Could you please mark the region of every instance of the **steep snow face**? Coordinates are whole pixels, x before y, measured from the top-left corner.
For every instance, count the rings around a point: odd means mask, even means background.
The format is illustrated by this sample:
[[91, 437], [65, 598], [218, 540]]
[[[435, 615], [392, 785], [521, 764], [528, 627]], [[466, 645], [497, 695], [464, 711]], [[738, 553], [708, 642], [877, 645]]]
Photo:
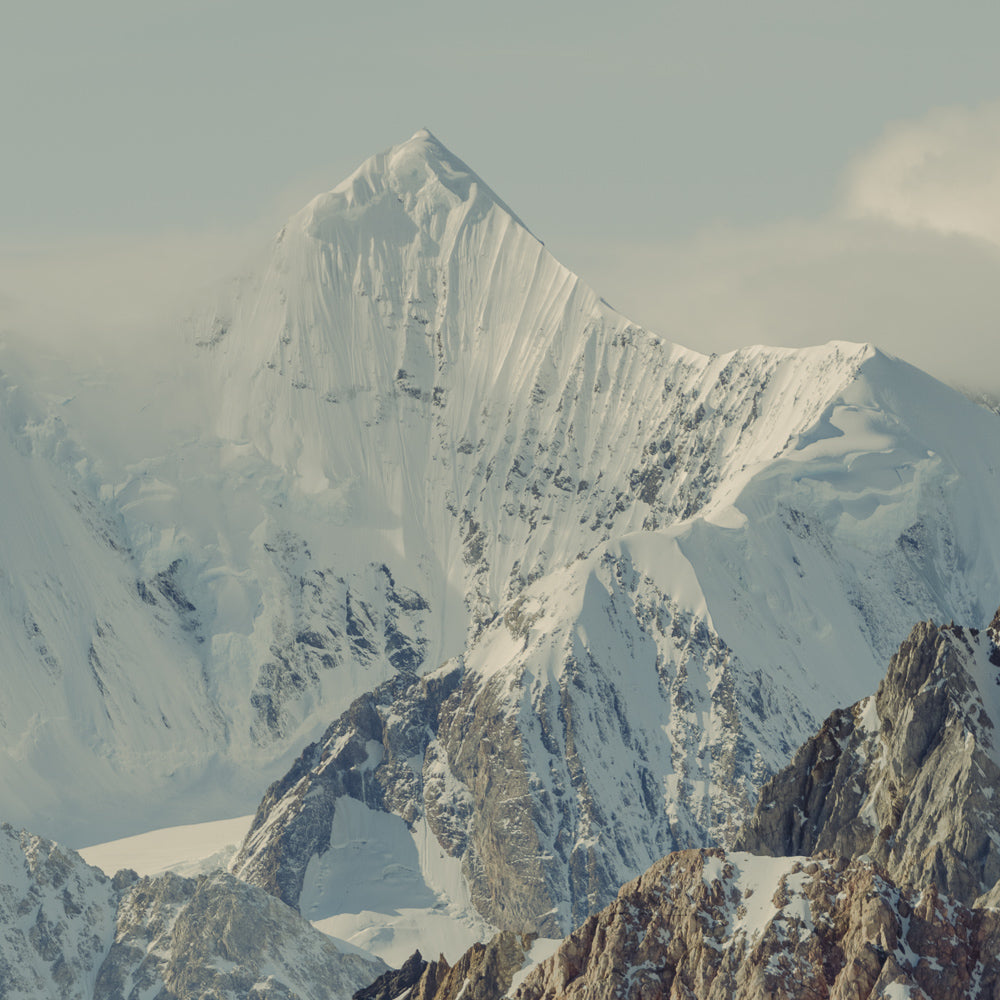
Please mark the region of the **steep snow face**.
[[221, 377], [220, 437], [280, 470], [289, 505], [326, 514], [324, 534], [309, 539], [314, 556], [328, 559], [351, 545], [371, 561], [399, 565], [405, 584], [442, 597], [432, 603], [445, 620], [444, 651], [460, 651], [469, 621], [464, 606], [453, 614], [448, 595], [470, 603], [474, 619], [486, 620], [527, 582], [624, 531], [655, 527], [703, 510], [818, 419], [832, 392], [849, 381], [870, 349], [848, 344], [803, 353], [757, 350], [713, 360], [662, 342], [617, 316], [545, 249], [469, 170], [424, 132], [368, 163], [339, 188], [315, 200], [281, 231], [261, 284], [240, 290], [230, 318], [217, 319], [207, 343]]
[[[922, 614], [977, 621], [999, 588], [997, 418], [871, 347], [839, 343], [800, 351], [754, 348], [711, 359], [665, 342], [621, 318], [554, 258], [477, 176], [427, 133], [418, 133], [306, 207], [277, 236], [259, 273], [236, 284], [230, 300], [199, 324], [186, 361], [131, 418], [93, 430], [84, 397], [133, 391], [123, 380], [52, 401], [27, 422], [7, 406], [16, 478], [4, 483], [4, 541], [13, 588], [1, 633], [11, 677], [3, 707], [5, 752], [13, 759], [0, 809], [89, 843], [146, 828], [246, 812], [266, 775], [274, 777], [358, 695], [401, 673], [411, 679], [463, 655], [471, 697], [491, 684], [505, 689], [504, 711], [524, 719], [527, 768], [547, 789], [567, 748], [559, 720], [551, 752], [543, 741], [543, 707], [568, 704], [585, 743], [586, 787], [571, 814], [571, 843], [586, 845], [597, 816], [628, 812], [612, 770], [629, 770], [636, 749], [664, 763], [649, 787], [664, 813], [620, 852], [635, 873], [652, 851], [726, 833], [736, 813], [749, 807], [757, 784], [832, 706], [865, 694], [919, 606]], [[58, 745], [34, 737], [65, 703], [69, 722]], [[55, 537], [79, 555], [80, 572], [64, 572]], [[21, 606], [28, 605], [45, 642], [34, 643]], [[54, 649], [64, 673], [43, 682]], [[98, 784], [104, 798], [74, 791]], [[641, 791], [628, 776], [628, 802]]]
[[915, 608], [939, 620], [986, 621], [992, 612], [1000, 563], [988, 526], [1000, 510], [1000, 470], [994, 417], [907, 364], [876, 354], [862, 364], [854, 380], [832, 397], [813, 427], [789, 440], [787, 448], [740, 489], [727, 520], [709, 515], [678, 528], [680, 548], [693, 565], [716, 629], [743, 656], [752, 648], [756, 664], [771, 663], [771, 673], [814, 705], [824, 698], [808, 691], [828, 690], [840, 705], [865, 695], [912, 624]]

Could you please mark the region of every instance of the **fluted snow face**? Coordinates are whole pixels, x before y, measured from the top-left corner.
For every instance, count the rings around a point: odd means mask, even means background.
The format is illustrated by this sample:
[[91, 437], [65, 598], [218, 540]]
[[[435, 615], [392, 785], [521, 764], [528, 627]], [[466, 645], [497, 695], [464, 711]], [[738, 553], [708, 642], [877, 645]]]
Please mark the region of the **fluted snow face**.
[[[512, 575], [536, 576], [620, 532], [660, 525], [702, 510], [817, 419], [831, 392], [851, 379], [870, 349], [850, 344], [804, 352], [755, 350], [714, 360], [661, 341], [615, 314], [551, 255], [469, 170], [424, 132], [369, 162], [339, 188], [316, 199], [279, 234], [262, 284], [245, 290], [213, 351], [222, 374], [221, 437], [246, 444], [286, 474], [298, 493], [318, 496], [349, 534], [412, 564], [425, 557], [440, 565], [466, 559], [470, 537], [485, 529], [489, 569], [474, 589], [492, 611], [510, 592]], [[469, 584], [460, 573], [452, 582], [464, 591]]]

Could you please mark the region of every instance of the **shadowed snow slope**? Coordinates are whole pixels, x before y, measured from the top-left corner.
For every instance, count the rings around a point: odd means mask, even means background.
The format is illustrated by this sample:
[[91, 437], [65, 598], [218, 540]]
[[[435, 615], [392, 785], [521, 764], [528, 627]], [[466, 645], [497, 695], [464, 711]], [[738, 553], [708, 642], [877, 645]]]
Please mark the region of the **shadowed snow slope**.
[[[357, 697], [398, 676], [405, 688], [446, 662], [463, 673], [432, 752], [444, 831], [447, 808], [483, 798], [508, 773], [470, 756], [470, 739], [517, 747], [510, 778], [519, 788], [537, 872], [533, 902], [480, 899], [492, 872], [486, 820], [444, 852], [487, 867], [466, 870], [471, 898], [492, 923], [522, 910], [564, 923], [606, 901], [612, 888], [672, 847], [728, 836], [753, 803], [757, 788], [830, 709], [866, 693], [919, 608], [938, 619], [981, 620], [1000, 590], [999, 420], [911, 367], [860, 344], [837, 343], [798, 351], [756, 347], [712, 358], [673, 345], [631, 324], [558, 263], [475, 174], [422, 131], [314, 201], [283, 227], [258, 270], [236, 282], [173, 351], [158, 389], [142, 397], [130, 378], [91, 377], [64, 396], [7, 379], [0, 402], [6, 475], [0, 483], [0, 654], [2, 658], [0, 815], [80, 843], [238, 813]], [[412, 824], [425, 814], [426, 746], [413, 759]]]

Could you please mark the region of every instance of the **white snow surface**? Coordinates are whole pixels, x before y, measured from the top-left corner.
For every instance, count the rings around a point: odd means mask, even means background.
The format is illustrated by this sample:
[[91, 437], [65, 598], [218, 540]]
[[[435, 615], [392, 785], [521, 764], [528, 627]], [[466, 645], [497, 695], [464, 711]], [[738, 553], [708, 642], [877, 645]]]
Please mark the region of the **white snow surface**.
[[898, 982], [888, 984], [883, 990], [881, 995], [886, 1000], [929, 1000], [926, 993], [920, 987], [903, 983]]
[[[568, 653], [587, 666], [594, 718], [578, 711], [590, 789], [635, 845], [638, 871], [653, 848], [633, 815], [635, 746], [665, 765], [657, 789], [670, 829], [683, 846], [721, 826], [832, 708], [870, 693], [897, 644], [919, 617], [986, 624], [1000, 591], [1000, 420], [919, 371], [868, 346], [843, 342], [799, 350], [756, 347], [708, 358], [634, 326], [559, 263], [472, 171], [424, 131], [376, 158], [289, 220], [259, 263], [219, 294], [218, 305], [156, 343], [142, 371], [105, 355], [72, 374], [49, 359], [0, 354], [0, 512], [0, 816], [72, 843], [103, 842], [145, 830], [241, 814], [350, 701], [394, 672], [400, 644], [421, 672], [463, 653], [469, 670], [507, 684], [512, 712], [537, 713], [557, 699]], [[460, 885], [434, 868], [430, 849], [408, 866], [409, 892], [462, 909]], [[526, 750], [546, 786], [548, 750], [530, 738]], [[606, 713], [612, 692], [627, 709], [630, 736]], [[333, 881], [309, 902], [329, 911]], [[513, 608], [524, 629], [504, 626]]]
[[411, 834], [400, 817], [372, 809], [351, 798], [340, 799], [332, 826], [330, 849], [309, 861], [298, 910], [320, 930], [340, 941], [377, 956], [397, 968], [417, 949], [431, 958], [443, 953], [452, 964], [474, 943], [488, 938], [496, 931], [472, 909], [458, 860], [447, 857], [422, 820]]
[[553, 955], [563, 943], [562, 939], [540, 937], [535, 939], [530, 948], [524, 965], [512, 978], [511, 984], [507, 992], [507, 996], [512, 996], [518, 988], [524, 981], [533, 968]]
[[249, 829], [253, 815], [224, 820], [171, 827], [80, 849], [78, 853], [89, 864], [98, 868], [111, 877], [121, 869], [131, 869], [141, 876], [153, 876], [169, 871], [187, 877], [225, 869]]
[[[727, 882], [724, 869], [728, 864], [733, 870], [728, 879], [738, 888], [742, 902], [737, 907], [727, 902], [729, 923], [724, 944], [728, 944], [737, 936], [745, 937], [749, 947], [759, 941], [767, 927], [776, 919], [797, 918], [806, 931], [813, 928], [809, 902], [803, 891], [804, 883], [812, 878], [801, 871], [792, 872], [812, 859], [801, 857], [774, 858], [754, 855], [743, 852], [728, 852], [725, 858], [706, 857], [703, 872], [703, 879], [709, 887], [715, 881]], [[777, 891], [784, 884], [786, 898], [776, 904]], [[819, 867], [826, 867], [827, 862], [818, 862]]]

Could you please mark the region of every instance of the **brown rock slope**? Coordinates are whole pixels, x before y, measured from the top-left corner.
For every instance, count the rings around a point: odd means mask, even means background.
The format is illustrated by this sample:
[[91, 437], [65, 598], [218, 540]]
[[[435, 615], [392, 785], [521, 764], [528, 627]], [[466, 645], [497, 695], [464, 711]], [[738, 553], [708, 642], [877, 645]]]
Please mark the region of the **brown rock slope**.
[[463, 1000], [496, 1000], [505, 994], [515, 974], [523, 968], [534, 937], [530, 935], [517, 935], [509, 931], [501, 931], [488, 942], [473, 944], [453, 966], [442, 956], [436, 961], [423, 961], [418, 950], [398, 971], [387, 972], [372, 984], [354, 995], [354, 1000]]
[[870, 1000], [907, 997], [913, 1000], [959, 1000], [1000, 996], [1000, 913], [992, 909], [972, 910], [949, 900], [933, 889], [897, 888], [879, 866], [869, 861], [826, 858], [769, 859], [718, 850], [694, 850], [671, 854], [622, 889], [616, 901], [569, 936], [553, 956], [533, 969], [513, 995], [519, 1000], [560, 1000], [572, 998], [631, 1000]]

